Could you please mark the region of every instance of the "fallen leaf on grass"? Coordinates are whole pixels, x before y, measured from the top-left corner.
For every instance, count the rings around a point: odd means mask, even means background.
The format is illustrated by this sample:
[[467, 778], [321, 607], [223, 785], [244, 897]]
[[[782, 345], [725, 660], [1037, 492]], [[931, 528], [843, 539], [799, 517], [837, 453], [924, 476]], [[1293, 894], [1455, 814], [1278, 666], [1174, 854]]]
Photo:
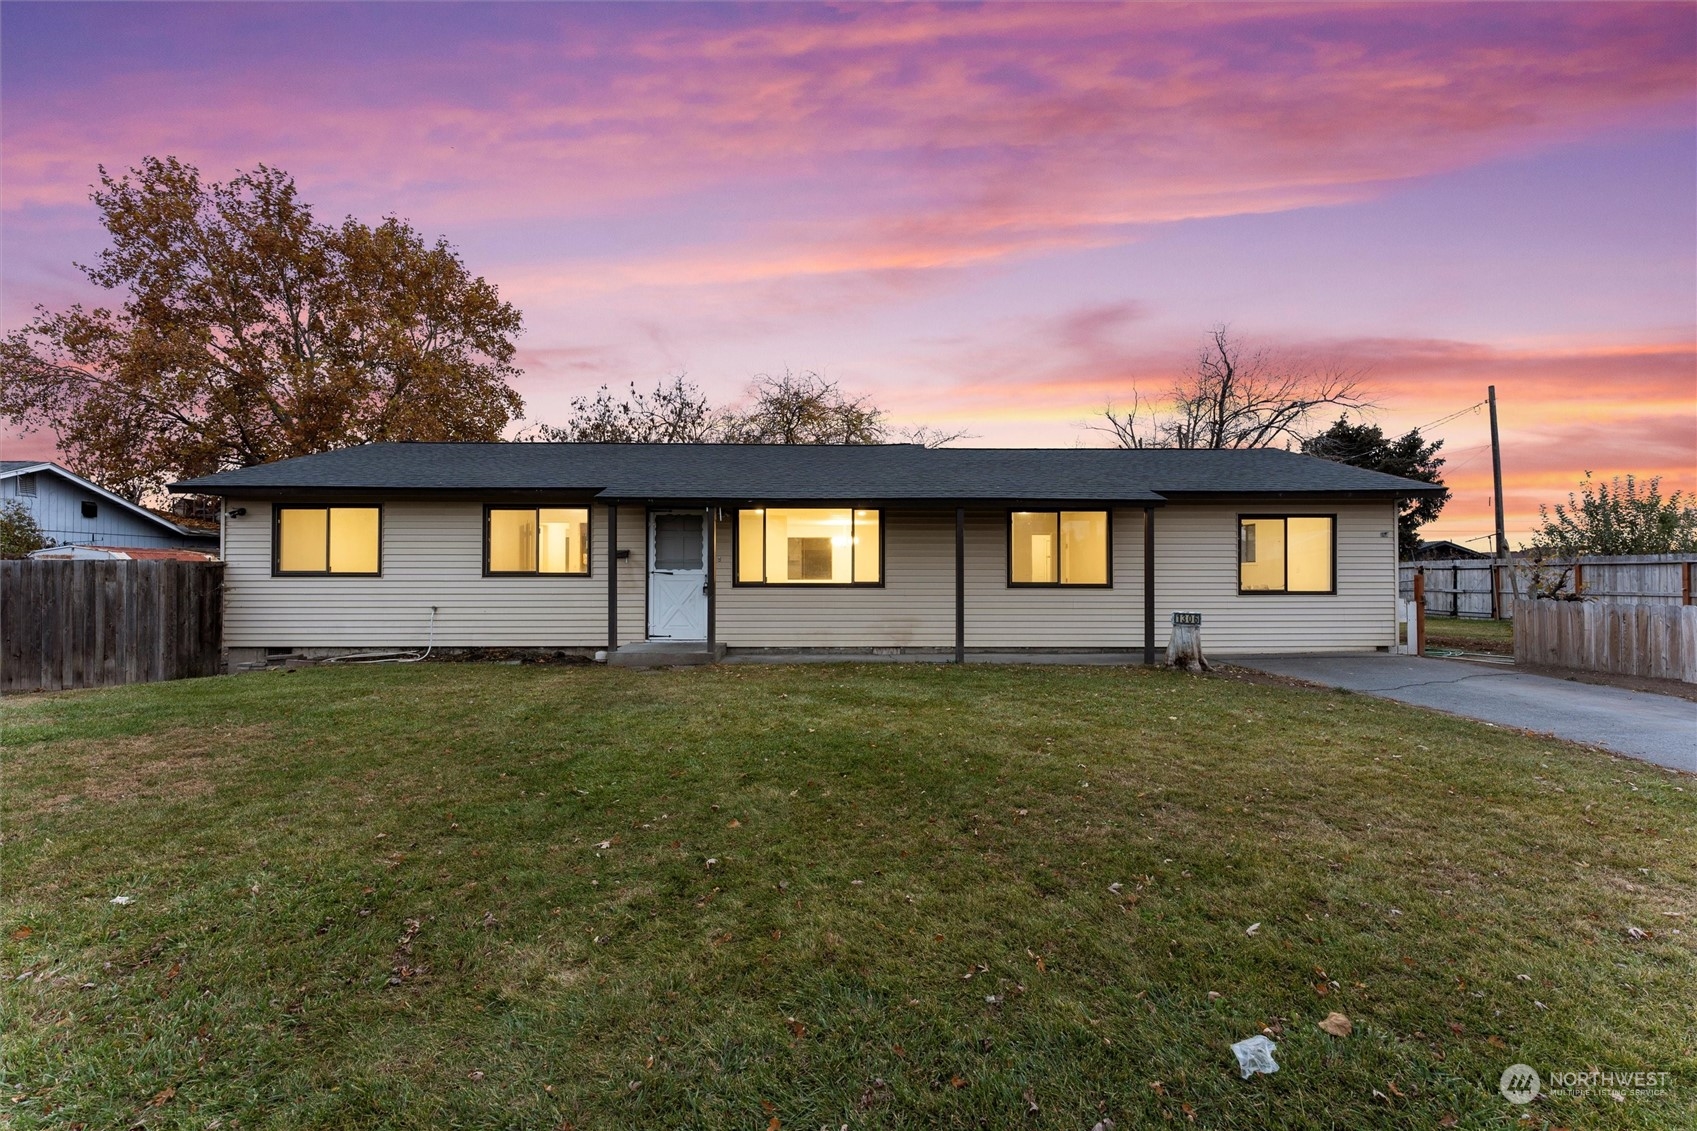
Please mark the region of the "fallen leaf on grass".
[[950, 1083], [953, 1088], [959, 1089], [965, 1087], [967, 1081], [959, 1075], [956, 1075], [951, 1078]]
[[469, 1073], [468, 1074], [467, 1078], [473, 1082], [482, 1081], [485, 1077], [485, 1073], [480, 1070], [474, 1070]]
[[1254, 937], [1262, 925], [1259, 921], [1248, 926], [1245, 931], [1246, 936]]
[[1319, 1028], [1335, 1037], [1349, 1037], [1353, 1031], [1353, 1024], [1347, 1016], [1338, 1012], [1330, 1012], [1325, 1019], [1317, 1023]]
[[21, 940], [26, 939], [33, 934], [32, 928], [25, 926], [18, 928], [12, 932], [10, 937], [15, 940]]
[[1393, 1080], [1387, 1082], [1387, 1090], [1393, 1095], [1399, 1098], [1405, 1098], [1404, 1093], [1398, 1088]]
[[1038, 1104], [1031, 1089], [1028, 1089], [1022, 1094], [1027, 1106], [1026, 1112], [1027, 1116], [1039, 1114], [1040, 1109]]
[[1329, 986], [1324, 982], [1317, 982], [1312, 987], [1317, 995], [1322, 997], [1327, 996], [1330, 992]]
[[1450, 1128], [1459, 1125], [1459, 1117], [1453, 1113], [1446, 1113], [1439, 1120], [1438, 1126], [1442, 1128]]
[[1389, 1106], [1390, 1101], [1388, 1096], [1376, 1089], [1372, 1089], [1372, 1096], [1377, 1099], [1382, 1100]]
[[1191, 1105], [1187, 1103], [1181, 1103], [1181, 1109], [1189, 1122], [1195, 1123], [1195, 1112]]
[[168, 1086], [155, 1095], [151, 1102], [151, 1106], [157, 1107], [161, 1107], [176, 1096], [176, 1090], [174, 1086]]
[[741, 827], [741, 823], [739, 819], [734, 818], [728, 822], [727, 827], [732, 829]]
[[797, 1019], [793, 1017], [787, 1017], [786, 1022], [794, 1037], [799, 1040], [805, 1037], [806, 1029], [805, 1025]]
[[1167, 1093], [1163, 1082], [1157, 1080], [1155, 1081], [1150, 1081], [1149, 1086], [1154, 1093], [1159, 1096], [1165, 1096]]
[[1501, 1049], [1505, 1049], [1508, 1047], [1506, 1042], [1500, 1037], [1496, 1035], [1492, 1035], [1487, 1038], [1487, 1043], [1496, 1048]]

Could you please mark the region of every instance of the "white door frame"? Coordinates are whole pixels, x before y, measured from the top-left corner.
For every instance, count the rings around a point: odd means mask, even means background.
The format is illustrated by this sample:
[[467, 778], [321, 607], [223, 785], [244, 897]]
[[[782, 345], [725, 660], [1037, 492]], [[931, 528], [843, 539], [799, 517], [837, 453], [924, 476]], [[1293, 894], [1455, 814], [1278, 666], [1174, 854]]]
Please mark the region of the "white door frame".
[[[651, 508], [647, 515], [648, 568], [647, 591], [647, 638], [653, 640], [702, 641], [708, 640], [709, 596], [710, 511], [702, 508]], [[658, 568], [656, 549], [657, 518], [668, 515], [686, 515], [700, 518], [702, 539], [700, 566], [691, 570], [667, 570]]]

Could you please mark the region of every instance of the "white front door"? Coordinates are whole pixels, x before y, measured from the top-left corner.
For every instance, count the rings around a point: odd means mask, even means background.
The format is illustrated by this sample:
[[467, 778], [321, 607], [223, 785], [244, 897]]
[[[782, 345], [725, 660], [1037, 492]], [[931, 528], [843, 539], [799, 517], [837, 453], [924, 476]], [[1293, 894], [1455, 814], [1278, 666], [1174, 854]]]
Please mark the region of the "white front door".
[[651, 511], [649, 538], [648, 635], [650, 639], [704, 641], [707, 636], [707, 515], [701, 510]]

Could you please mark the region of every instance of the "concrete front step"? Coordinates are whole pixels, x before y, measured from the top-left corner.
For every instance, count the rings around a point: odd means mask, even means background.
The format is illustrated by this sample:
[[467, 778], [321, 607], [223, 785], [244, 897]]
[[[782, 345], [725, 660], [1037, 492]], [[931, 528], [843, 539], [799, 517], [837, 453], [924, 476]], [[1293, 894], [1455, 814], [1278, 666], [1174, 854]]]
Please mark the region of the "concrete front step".
[[719, 642], [711, 646], [702, 641], [643, 641], [624, 645], [608, 654], [607, 660], [610, 666], [641, 668], [711, 664], [723, 660], [727, 646]]

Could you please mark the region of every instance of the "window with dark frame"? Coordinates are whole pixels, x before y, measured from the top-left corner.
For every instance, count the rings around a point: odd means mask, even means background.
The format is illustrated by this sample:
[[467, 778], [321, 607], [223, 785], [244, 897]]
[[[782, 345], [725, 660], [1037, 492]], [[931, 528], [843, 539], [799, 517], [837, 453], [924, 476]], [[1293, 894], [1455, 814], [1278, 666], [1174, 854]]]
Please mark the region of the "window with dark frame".
[[88, 500], [81, 501], [81, 517], [88, 519], [93, 519], [98, 518], [99, 508], [96, 502]]
[[1336, 515], [1239, 515], [1239, 594], [1331, 594], [1336, 592]]
[[490, 506], [486, 508], [484, 527], [484, 572], [486, 576], [587, 576], [591, 573], [590, 514], [588, 507], [555, 508]]
[[328, 575], [375, 576], [380, 573], [381, 508], [374, 506], [291, 506], [278, 506], [274, 513], [273, 573], [279, 575]]
[[1023, 510], [1008, 513], [1008, 586], [1105, 587], [1111, 585], [1110, 556], [1111, 528], [1109, 511]]
[[767, 507], [741, 509], [736, 513], [734, 585], [882, 586], [883, 582], [882, 510], [870, 508], [834, 507]]

